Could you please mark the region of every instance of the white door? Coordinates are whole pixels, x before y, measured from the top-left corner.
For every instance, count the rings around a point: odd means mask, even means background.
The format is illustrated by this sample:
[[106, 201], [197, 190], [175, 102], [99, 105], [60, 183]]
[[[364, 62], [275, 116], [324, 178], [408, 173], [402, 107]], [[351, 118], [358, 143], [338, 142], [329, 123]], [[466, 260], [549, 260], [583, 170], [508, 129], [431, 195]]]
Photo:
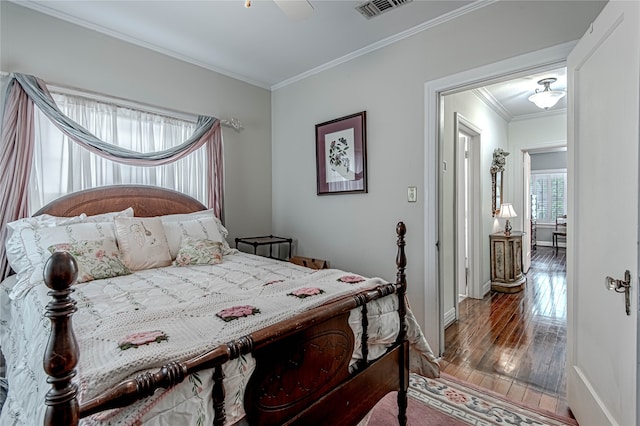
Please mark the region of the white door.
[[[639, 145], [640, 1], [610, 1], [568, 57], [569, 97], [568, 122], [569, 188], [573, 201], [568, 203], [568, 339], [567, 370], [568, 402], [580, 425], [613, 425], [630, 426], [638, 424], [637, 380], [638, 256], [638, 187]], [[625, 311], [625, 295], [605, 289], [605, 276], [623, 279], [625, 270], [630, 270], [632, 284], [629, 316]]]
[[524, 208], [523, 217], [523, 238], [522, 236], [523, 262], [522, 269], [524, 273], [528, 272], [531, 264], [531, 240], [532, 236], [531, 231], [531, 203], [530, 188], [531, 166], [531, 158], [528, 152], [524, 151], [523, 154], [523, 210]]

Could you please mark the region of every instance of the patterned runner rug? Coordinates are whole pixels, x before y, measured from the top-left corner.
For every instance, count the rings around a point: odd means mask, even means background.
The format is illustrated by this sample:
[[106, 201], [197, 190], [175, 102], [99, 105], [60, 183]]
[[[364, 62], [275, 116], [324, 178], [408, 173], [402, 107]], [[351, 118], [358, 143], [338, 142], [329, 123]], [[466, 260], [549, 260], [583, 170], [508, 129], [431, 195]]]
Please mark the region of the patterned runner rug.
[[[428, 379], [415, 374], [410, 374], [408, 418], [409, 424], [414, 426], [425, 425], [451, 426], [474, 425], [526, 425], [545, 426], [578, 425], [575, 420], [548, 412], [527, 407], [509, 400], [488, 390], [482, 390], [447, 376], [436, 379]], [[361, 425], [374, 426], [386, 426], [397, 424], [397, 411], [396, 392], [388, 395], [376, 405]]]

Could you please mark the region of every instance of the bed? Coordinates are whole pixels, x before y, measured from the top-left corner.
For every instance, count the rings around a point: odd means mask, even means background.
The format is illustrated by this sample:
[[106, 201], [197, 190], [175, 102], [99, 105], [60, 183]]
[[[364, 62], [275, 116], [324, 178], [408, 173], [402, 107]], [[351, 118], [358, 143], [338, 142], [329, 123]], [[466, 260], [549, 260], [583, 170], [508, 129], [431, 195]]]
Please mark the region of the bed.
[[[227, 245], [225, 228], [202, 203], [178, 192], [153, 187], [128, 185], [98, 188], [67, 195], [44, 207], [31, 218], [19, 222], [7, 240], [7, 254], [20, 271], [0, 284], [0, 346], [7, 361], [8, 396], [0, 417], [0, 424], [90, 425], [133, 424], [165, 425], [182, 424], [204, 425], [357, 424], [385, 394], [398, 390], [398, 423], [406, 424], [408, 374], [410, 369], [426, 376], [438, 376], [438, 364], [406, 302], [404, 223], [397, 223], [397, 276], [395, 284], [333, 269], [315, 270], [289, 263], [238, 252]], [[88, 265], [85, 253], [100, 259]], [[40, 249], [24, 249], [32, 243]], [[167, 247], [171, 263], [165, 261]]]

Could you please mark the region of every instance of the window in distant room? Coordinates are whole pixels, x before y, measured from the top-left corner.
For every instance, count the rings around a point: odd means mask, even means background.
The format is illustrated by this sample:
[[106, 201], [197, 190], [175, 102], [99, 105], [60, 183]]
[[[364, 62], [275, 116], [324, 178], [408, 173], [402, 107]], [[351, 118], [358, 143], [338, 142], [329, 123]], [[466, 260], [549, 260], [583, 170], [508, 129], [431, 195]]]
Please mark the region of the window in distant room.
[[531, 175], [531, 180], [530, 193], [537, 204], [532, 207], [532, 211], [536, 212], [536, 218], [538, 223], [555, 223], [555, 219], [559, 216], [566, 214], [567, 174], [565, 169], [558, 171], [533, 171]]
[[[205, 146], [182, 159], [162, 166], [144, 167], [121, 164], [105, 159], [83, 148], [69, 139], [36, 107], [34, 161], [30, 183], [30, 208], [32, 213], [47, 203], [68, 193], [90, 188], [115, 184], [138, 184], [153, 185], [175, 190], [190, 195], [206, 204], [208, 167]], [[169, 115], [136, 108], [131, 106], [122, 106], [107, 100], [68, 94], [52, 93], [53, 98], [62, 112], [104, 141], [134, 151], [144, 153], [161, 151], [180, 144], [194, 132], [197, 118], [186, 115], [177, 118]]]

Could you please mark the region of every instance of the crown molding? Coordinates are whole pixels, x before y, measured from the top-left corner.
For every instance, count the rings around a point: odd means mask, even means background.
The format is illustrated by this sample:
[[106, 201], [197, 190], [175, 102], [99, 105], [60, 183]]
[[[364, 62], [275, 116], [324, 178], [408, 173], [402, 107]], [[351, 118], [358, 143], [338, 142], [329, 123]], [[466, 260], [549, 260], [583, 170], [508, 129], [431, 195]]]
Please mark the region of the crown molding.
[[44, 14], [103, 34], [137, 46], [151, 50], [173, 58], [217, 73], [265, 89], [270, 90], [269, 84], [251, 79], [247, 77], [179, 53], [141, 40], [87, 21], [58, 11], [51, 8], [42, 3], [35, 3], [29, 0], [18, 1], [14, 0], [7, 0], [13, 3], [36, 11]]
[[500, 0], [476, 0], [476, 1], [426, 22], [355, 51], [334, 60], [282, 81], [271, 86], [272, 91], [279, 89], [352, 60], [359, 57], [380, 49], [407, 38], [424, 31], [455, 19], [468, 13], [470, 13], [499, 1]]
[[514, 117], [502, 104], [499, 100], [497, 100], [485, 87], [481, 87], [472, 90], [472, 93], [476, 95], [481, 101], [504, 119], [505, 121], [510, 122]]
[[544, 110], [540, 110], [540, 112], [515, 116], [511, 121], [523, 121], [532, 119], [547, 118], [564, 115], [565, 117], [567, 114], [567, 108], [557, 108], [559, 109]]

